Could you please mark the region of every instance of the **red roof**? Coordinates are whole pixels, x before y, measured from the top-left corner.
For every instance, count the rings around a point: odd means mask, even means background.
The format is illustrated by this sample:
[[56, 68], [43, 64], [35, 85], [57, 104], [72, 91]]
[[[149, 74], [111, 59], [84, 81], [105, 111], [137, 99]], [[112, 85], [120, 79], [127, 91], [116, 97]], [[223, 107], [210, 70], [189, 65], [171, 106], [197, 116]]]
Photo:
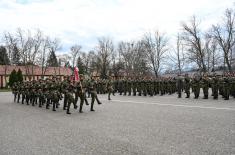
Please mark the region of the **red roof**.
[[[26, 75], [26, 71], [28, 71], [28, 75], [37, 75], [42, 75], [42, 68], [38, 66], [23, 66], [7, 65], [0, 65], [0, 75], [5, 75], [5, 68], [6, 70], [6, 74], [9, 75], [10, 75], [14, 68], [16, 71], [17, 72], [19, 68], [21, 70], [23, 75]], [[71, 75], [72, 73], [71, 69], [66, 67], [47, 67], [44, 75]], [[32, 70], [33, 70], [33, 74], [32, 74]]]

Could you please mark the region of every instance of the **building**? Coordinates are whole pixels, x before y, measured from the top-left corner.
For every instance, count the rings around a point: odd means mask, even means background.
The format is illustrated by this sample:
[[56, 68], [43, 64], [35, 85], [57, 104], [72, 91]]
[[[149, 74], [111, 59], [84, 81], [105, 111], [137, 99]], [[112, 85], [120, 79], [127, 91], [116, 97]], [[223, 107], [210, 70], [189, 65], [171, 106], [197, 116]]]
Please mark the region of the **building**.
[[72, 72], [70, 68], [64, 67], [51, 67], [43, 68], [39, 66], [24, 66], [6, 65], [0, 65], [0, 88], [1, 88], [5, 87], [9, 80], [9, 77], [11, 73], [15, 68], [16, 72], [20, 69], [22, 72], [24, 81], [38, 80], [42, 78], [51, 78], [54, 76], [56, 76], [60, 78], [61, 79], [63, 79], [64, 76], [72, 75]]

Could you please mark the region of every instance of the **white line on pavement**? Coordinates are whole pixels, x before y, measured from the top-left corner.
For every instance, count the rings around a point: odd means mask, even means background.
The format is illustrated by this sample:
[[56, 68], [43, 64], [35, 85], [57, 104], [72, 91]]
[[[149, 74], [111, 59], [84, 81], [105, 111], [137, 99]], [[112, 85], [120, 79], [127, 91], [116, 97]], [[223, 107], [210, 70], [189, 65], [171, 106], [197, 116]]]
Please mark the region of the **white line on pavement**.
[[224, 107], [226, 108], [220, 107], [222, 108], [218, 107], [204, 106], [194, 106], [190, 105], [174, 104], [164, 104], [158, 103], [154, 102], [156, 103], [146, 102], [130, 101], [114, 100], [110, 100], [116, 102], [120, 102], [127, 103], [125, 102], [130, 103], [136, 103], [147, 104], [151, 105], [166, 106], [180, 107], [189, 108], [194, 108], [207, 109], [218, 110], [222, 110], [235, 111], [235, 108], [230, 108], [228, 107], [229, 108]]

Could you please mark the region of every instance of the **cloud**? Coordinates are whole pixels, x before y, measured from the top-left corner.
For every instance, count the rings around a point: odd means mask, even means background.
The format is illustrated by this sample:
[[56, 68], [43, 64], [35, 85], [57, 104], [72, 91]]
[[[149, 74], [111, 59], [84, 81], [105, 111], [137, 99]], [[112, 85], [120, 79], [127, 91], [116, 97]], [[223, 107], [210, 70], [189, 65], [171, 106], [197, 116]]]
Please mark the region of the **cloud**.
[[195, 15], [201, 19], [204, 26], [208, 27], [213, 23], [218, 21], [226, 8], [232, 6], [233, 1], [229, 0], [178, 0], [176, 1], [170, 0], [91, 0], [1, 0], [0, 5], [0, 19], [4, 19], [0, 26], [1, 31], [14, 31], [18, 26], [26, 29], [39, 28], [47, 34], [53, 37], [58, 37], [64, 45], [63, 51], [67, 51], [71, 45], [78, 43], [82, 45], [84, 50], [90, 50], [95, 46], [98, 37], [107, 36], [115, 39], [115, 41], [126, 40], [134, 40], [141, 37], [145, 32], [157, 29], [168, 33], [170, 36], [176, 34], [180, 28], [180, 22], [188, 20], [192, 15]]

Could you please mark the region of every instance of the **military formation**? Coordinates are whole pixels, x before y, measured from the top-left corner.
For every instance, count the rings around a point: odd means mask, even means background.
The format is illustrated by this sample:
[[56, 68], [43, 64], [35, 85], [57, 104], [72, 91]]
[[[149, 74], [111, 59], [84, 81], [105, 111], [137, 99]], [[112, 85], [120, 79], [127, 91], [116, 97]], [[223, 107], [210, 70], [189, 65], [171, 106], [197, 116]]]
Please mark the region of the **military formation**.
[[80, 102], [79, 111], [81, 114], [83, 111], [83, 104], [89, 105], [87, 99], [87, 95], [88, 90], [91, 97], [90, 111], [94, 111], [94, 104], [96, 100], [98, 104], [103, 104], [99, 100], [97, 96], [96, 87], [96, 82], [92, 77], [90, 80], [86, 80], [82, 74], [80, 80], [75, 82], [69, 76], [65, 77], [63, 81], [55, 77], [51, 79], [41, 80], [43, 79], [37, 80], [14, 83], [12, 87], [12, 92], [14, 95], [14, 102], [35, 106], [41, 107], [45, 106], [46, 109], [50, 109], [51, 106], [53, 111], [60, 107], [60, 102], [64, 97], [63, 104], [63, 110], [66, 110], [66, 114], [71, 114], [70, 109], [72, 104], [75, 110], [78, 108], [78, 98], [80, 98]]
[[190, 95], [193, 94], [194, 98], [198, 99], [201, 91], [202, 91], [204, 100], [209, 98], [209, 92], [211, 92], [210, 95], [214, 97], [212, 98], [217, 100], [220, 94], [224, 100], [229, 100], [230, 95], [235, 98], [235, 77], [230, 75], [223, 76], [221, 75], [209, 75], [205, 74], [201, 76], [197, 74], [190, 78], [187, 73], [184, 76], [180, 75], [173, 77], [164, 77], [156, 78], [148, 77], [141, 78], [137, 77], [132, 79], [131, 77], [127, 78], [126, 77], [122, 78], [114, 79], [110, 77], [107, 80], [103, 79], [97, 80], [97, 94], [104, 94], [108, 93], [108, 100], [111, 100], [110, 95], [111, 94], [115, 95], [115, 93], [119, 93], [119, 95], [130, 96], [130, 95], [137, 96], [154, 96], [158, 95], [162, 96], [167, 94], [170, 95], [176, 93], [178, 94], [178, 98], [182, 98], [182, 93], [186, 93], [186, 98], [190, 98]]
[[[63, 81], [55, 77], [51, 79], [41, 80], [43, 79], [37, 80], [14, 83], [12, 87], [12, 91], [14, 95], [14, 102], [35, 106], [41, 107], [45, 106], [46, 110], [52, 108], [53, 112], [60, 106], [60, 102], [63, 98], [63, 110], [66, 110], [66, 114], [71, 114], [70, 109], [72, 104], [74, 109], [78, 109], [82, 114], [84, 102], [87, 106], [90, 105], [90, 111], [94, 111], [94, 106], [95, 100], [98, 104], [102, 104], [98, 98], [97, 94], [108, 94], [108, 100], [111, 100], [111, 95], [115, 95], [115, 93], [126, 96], [155, 96], [157, 95], [162, 96], [167, 94], [170, 95], [176, 93], [178, 94], [178, 98], [182, 98], [182, 93], [186, 93], [186, 98], [190, 98], [190, 95], [193, 94], [195, 99], [198, 99], [201, 91], [203, 92], [203, 98], [208, 99], [210, 94], [214, 99], [218, 99], [220, 94], [224, 100], [228, 100], [231, 96], [235, 98], [235, 76], [221, 76], [217, 75], [209, 76], [206, 74], [202, 76], [196, 75], [190, 78], [187, 74], [183, 76], [179, 75], [176, 77], [168, 77], [154, 78], [150, 77], [138, 78], [140, 77], [135, 78], [127, 77], [114, 79], [112, 76], [107, 79], [96, 79], [93, 77], [85, 79], [82, 74], [79, 81], [71, 80], [71, 76], [64, 77]], [[89, 105], [87, 98], [91, 97], [91, 102]], [[78, 100], [80, 100], [79, 108], [78, 106]]]

